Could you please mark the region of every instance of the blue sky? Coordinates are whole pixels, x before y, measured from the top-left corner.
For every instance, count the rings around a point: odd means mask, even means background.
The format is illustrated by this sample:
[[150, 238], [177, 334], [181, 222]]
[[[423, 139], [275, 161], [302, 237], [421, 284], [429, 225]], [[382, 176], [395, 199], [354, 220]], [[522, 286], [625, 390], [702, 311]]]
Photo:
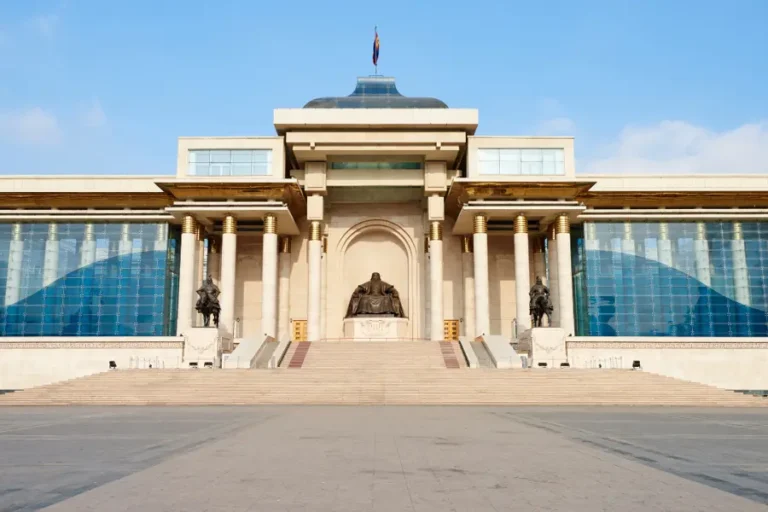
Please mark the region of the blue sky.
[[390, 0], [383, 2], [140, 0], [117, 2], [98, 0], [0, 0], [0, 174], [40, 173], [173, 174], [178, 136], [272, 135], [272, 109], [299, 106], [317, 96], [349, 94], [358, 75], [372, 74], [371, 51], [374, 24], [382, 37], [379, 73], [395, 77], [403, 95], [438, 97], [453, 107], [479, 108], [481, 135], [551, 134], [576, 136], [578, 172], [768, 172], [768, 0], [631, 0], [425, 2]]

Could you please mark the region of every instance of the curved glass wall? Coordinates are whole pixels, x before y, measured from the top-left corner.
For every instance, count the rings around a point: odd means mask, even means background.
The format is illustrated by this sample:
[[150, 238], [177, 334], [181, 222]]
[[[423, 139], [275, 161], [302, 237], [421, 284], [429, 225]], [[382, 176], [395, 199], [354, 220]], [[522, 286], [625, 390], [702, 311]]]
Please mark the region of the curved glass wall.
[[180, 245], [178, 230], [164, 223], [50, 223], [0, 224], [0, 336], [153, 336], [174, 334], [178, 281], [178, 249]]
[[575, 293], [578, 331], [580, 335], [605, 336], [720, 336], [727, 337], [768, 336], [768, 222], [619, 222], [613, 223], [589, 222], [584, 225], [583, 236], [574, 241], [574, 286], [582, 288]]

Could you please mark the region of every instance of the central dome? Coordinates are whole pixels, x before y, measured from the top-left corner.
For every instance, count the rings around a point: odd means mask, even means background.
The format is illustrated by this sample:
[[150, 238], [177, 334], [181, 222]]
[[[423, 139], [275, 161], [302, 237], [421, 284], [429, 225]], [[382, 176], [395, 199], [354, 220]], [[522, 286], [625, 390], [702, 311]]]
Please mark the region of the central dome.
[[367, 77], [359, 77], [354, 91], [351, 95], [343, 97], [324, 97], [311, 100], [302, 108], [338, 108], [342, 109], [363, 108], [380, 108], [429, 109], [448, 108], [446, 104], [439, 99], [431, 98], [412, 98], [401, 95], [397, 89], [394, 78], [388, 77], [371, 76]]

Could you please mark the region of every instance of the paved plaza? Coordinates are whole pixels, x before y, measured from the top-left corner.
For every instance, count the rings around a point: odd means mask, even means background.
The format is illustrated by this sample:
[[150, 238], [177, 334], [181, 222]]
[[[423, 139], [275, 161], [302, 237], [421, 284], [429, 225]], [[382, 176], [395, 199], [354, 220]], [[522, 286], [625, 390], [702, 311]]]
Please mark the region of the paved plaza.
[[669, 408], [648, 409], [600, 408], [398, 407], [266, 407], [146, 408], [2, 408], [0, 416], [0, 511], [54, 510], [59, 511], [355, 511], [598, 511], [768, 511], [768, 412], [756, 410]]

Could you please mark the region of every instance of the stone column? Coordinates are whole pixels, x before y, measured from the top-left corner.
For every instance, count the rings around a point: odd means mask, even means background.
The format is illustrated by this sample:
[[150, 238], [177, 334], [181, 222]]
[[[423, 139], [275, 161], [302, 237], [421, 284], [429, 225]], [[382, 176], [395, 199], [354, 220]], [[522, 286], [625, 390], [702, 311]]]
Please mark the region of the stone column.
[[429, 240], [430, 276], [431, 313], [430, 316], [430, 339], [433, 341], [439, 341], [444, 340], [443, 283], [443, 244], [442, 240], [443, 234], [441, 221], [430, 221]]
[[275, 215], [270, 213], [264, 216], [264, 221], [262, 275], [262, 336], [277, 337], [277, 330], [278, 270], [278, 248], [277, 219]]
[[205, 268], [207, 261], [207, 256], [205, 246], [206, 230], [202, 225], [198, 224], [196, 231], [196, 238], [197, 242], [196, 251], [196, 275], [195, 284], [199, 286], [206, 277], [205, 273]]
[[322, 256], [322, 230], [320, 221], [315, 220], [310, 222], [308, 248], [308, 286], [307, 290], [308, 294], [307, 301], [307, 341], [319, 341], [321, 337], [320, 314], [321, 314]]
[[85, 269], [94, 264], [96, 260], [96, 242], [94, 236], [94, 226], [91, 222], [85, 224], [84, 238], [80, 250], [80, 268]]
[[535, 283], [535, 279], [540, 277], [543, 283], [548, 286], [548, 282], [546, 274], [546, 264], [542, 238], [539, 236], [533, 236], [529, 241], [532, 245], [533, 278]]
[[23, 250], [24, 244], [22, 236], [22, 223], [13, 223], [11, 243], [10, 241], [7, 271], [7, 278], [5, 294], [5, 302], [4, 304], [6, 308], [18, 302], [20, 298], [22, 272], [23, 264]]
[[564, 329], [567, 336], [571, 335], [575, 335], [575, 326], [573, 304], [573, 291], [572, 274], [570, 228], [570, 222], [567, 215], [561, 214], [556, 221], [557, 255], [559, 299], [560, 303], [560, 327]]
[[327, 339], [326, 323], [327, 319], [327, 242], [328, 240], [326, 235], [323, 235], [322, 240], [321, 278], [321, 295], [320, 318], [320, 339]]
[[475, 295], [475, 337], [485, 335], [490, 335], [489, 283], [488, 256], [487, 227], [488, 217], [483, 214], [477, 214], [474, 218], [473, 249], [474, 249], [474, 273]]
[[278, 341], [289, 340], [291, 331], [290, 326], [290, 282], [291, 260], [291, 236], [285, 236], [280, 238], [279, 259], [279, 282], [278, 286], [279, 294], [278, 303], [279, 307], [278, 314]]
[[475, 299], [473, 259], [471, 237], [465, 235], [462, 238], [462, 261], [463, 291], [464, 329], [463, 334], [471, 339], [475, 338], [475, 307], [474, 305]]
[[219, 288], [221, 293], [220, 298], [220, 303], [221, 309], [219, 327], [234, 337], [238, 333], [235, 333], [235, 301], [236, 279], [237, 251], [237, 219], [232, 215], [226, 215], [223, 220], [222, 225], [222, 237], [220, 259], [221, 264], [220, 269], [220, 277]]
[[530, 271], [529, 254], [528, 231], [528, 223], [527, 218], [522, 214], [518, 214], [514, 220], [514, 241], [515, 275], [516, 309], [517, 337], [529, 328], [531, 324], [530, 319], [529, 299], [530, 285]]
[[751, 302], [748, 271], [746, 257], [746, 250], [743, 232], [742, 223], [735, 221], [733, 225], [732, 255], [733, 263], [734, 279], [735, 297], [736, 301], [745, 306], [750, 306]]
[[153, 250], [156, 252], [161, 252], [166, 253], [168, 248], [168, 224], [162, 223], [156, 225], [156, 238], [154, 244]]
[[697, 233], [694, 242], [694, 246], [695, 262], [697, 279], [708, 287], [711, 287], [711, 272], [710, 263], [708, 242], [706, 238], [706, 226], [705, 222], [699, 221], [697, 224]]
[[177, 316], [177, 335], [183, 335], [193, 326], [193, 311], [195, 291], [194, 282], [195, 274], [196, 221], [192, 215], [185, 215], [182, 222], [181, 246], [180, 253], [178, 307]]
[[558, 267], [558, 262], [556, 236], [555, 223], [552, 223], [548, 231], [547, 249], [548, 255], [548, 287], [550, 291], [550, 298], [553, 306], [552, 321], [551, 326], [556, 327], [560, 325], [560, 311], [559, 290]]
[[53, 284], [58, 279], [59, 247], [58, 224], [51, 222], [48, 226], [48, 238], [45, 245], [44, 265], [43, 274], [43, 287], [47, 287]]
[[[124, 223], [121, 227], [121, 238], [118, 245], [118, 253], [121, 258], [125, 256], [130, 255], [132, 251], [132, 241], [130, 237], [130, 227], [131, 227], [129, 223]], [[125, 263], [122, 260], [121, 265]]]

